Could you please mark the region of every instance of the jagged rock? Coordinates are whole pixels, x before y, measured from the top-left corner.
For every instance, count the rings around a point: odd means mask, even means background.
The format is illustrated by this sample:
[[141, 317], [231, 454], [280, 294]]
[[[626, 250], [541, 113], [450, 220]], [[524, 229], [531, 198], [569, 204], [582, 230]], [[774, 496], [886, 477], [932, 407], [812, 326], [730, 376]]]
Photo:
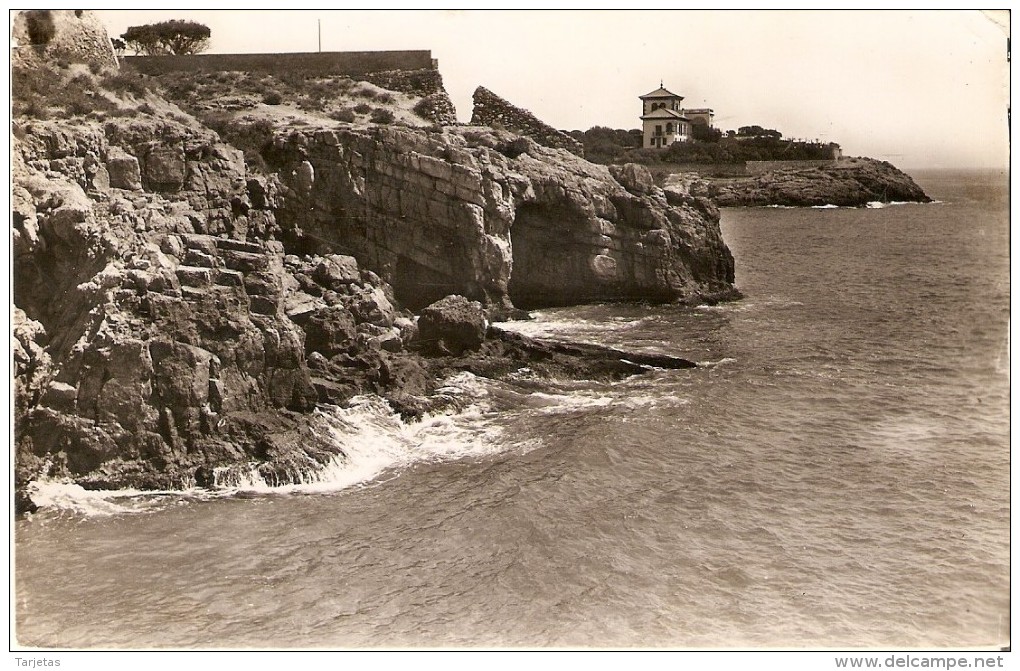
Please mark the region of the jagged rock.
[[418, 341], [424, 350], [437, 353], [458, 355], [466, 351], [477, 349], [484, 340], [487, 324], [485, 314], [480, 303], [469, 300], [463, 296], [451, 295], [425, 308], [421, 313], [418, 320]]
[[368, 323], [382, 327], [392, 326], [397, 316], [396, 310], [381, 288], [376, 285], [361, 290], [357, 293], [351, 309], [358, 323]]
[[114, 188], [133, 190], [142, 190], [140, 166], [137, 158], [117, 147], [111, 147], [107, 155], [106, 168], [108, 172], [110, 186]]
[[155, 146], [146, 153], [142, 173], [143, 181], [151, 190], [163, 192], [173, 192], [180, 191], [183, 186], [186, 175], [186, 162], [183, 147]]
[[312, 277], [321, 285], [336, 290], [342, 289], [344, 286], [361, 282], [361, 276], [357, 261], [354, 257], [335, 254], [326, 256], [315, 268]]
[[327, 357], [331, 357], [347, 350], [356, 337], [356, 327], [354, 318], [349, 311], [341, 307], [331, 306], [321, 308], [292, 317], [302, 328], [305, 334], [305, 352], [309, 355], [315, 351]]

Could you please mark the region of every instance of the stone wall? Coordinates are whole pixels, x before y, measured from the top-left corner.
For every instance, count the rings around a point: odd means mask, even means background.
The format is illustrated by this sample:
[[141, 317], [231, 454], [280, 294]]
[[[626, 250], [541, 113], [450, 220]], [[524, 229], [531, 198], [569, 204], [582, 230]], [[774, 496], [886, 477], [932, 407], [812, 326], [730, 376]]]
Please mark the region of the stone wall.
[[95, 64], [104, 67], [117, 68], [117, 62], [112, 45], [102, 24], [94, 12], [87, 10], [34, 10], [18, 12], [12, 30], [12, 40], [17, 44], [12, 50], [12, 66], [33, 67], [46, 63], [61, 62]]
[[235, 71], [280, 74], [297, 71], [307, 75], [358, 75], [388, 71], [437, 70], [437, 62], [432, 58], [429, 50], [411, 51], [380, 51], [346, 52], [231, 54], [205, 54], [178, 56], [128, 56], [122, 60], [143, 74], [156, 75], [179, 71]]
[[480, 85], [473, 94], [474, 108], [470, 124], [500, 128], [532, 138], [538, 143], [548, 147], [565, 149], [583, 158], [583, 145], [568, 135], [544, 123], [528, 111], [517, 107]]
[[752, 175], [758, 175], [777, 170], [803, 170], [816, 167], [826, 167], [835, 165], [839, 159], [824, 159], [822, 160], [801, 160], [779, 161], [746, 161], [746, 173]]

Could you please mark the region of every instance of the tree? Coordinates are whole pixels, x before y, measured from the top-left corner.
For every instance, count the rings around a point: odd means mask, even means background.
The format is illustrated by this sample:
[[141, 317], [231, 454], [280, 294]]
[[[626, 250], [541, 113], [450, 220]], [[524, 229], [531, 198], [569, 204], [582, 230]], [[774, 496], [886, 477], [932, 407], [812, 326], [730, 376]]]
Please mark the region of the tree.
[[691, 125], [691, 137], [695, 140], [702, 142], [716, 143], [722, 138], [722, 131], [711, 127], [705, 123], [693, 122]]
[[113, 38], [111, 41], [113, 49], [114, 49], [118, 57], [123, 56], [124, 52], [127, 47], [125, 41], [119, 38]]
[[200, 53], [208, 48], [211, 31], [207, 26], [193, 21], [171, 20], [158, 23], [130, 27], [121, 37], [129, 48], [134, 50], [136, 54], [149, 55], [182, 55]]

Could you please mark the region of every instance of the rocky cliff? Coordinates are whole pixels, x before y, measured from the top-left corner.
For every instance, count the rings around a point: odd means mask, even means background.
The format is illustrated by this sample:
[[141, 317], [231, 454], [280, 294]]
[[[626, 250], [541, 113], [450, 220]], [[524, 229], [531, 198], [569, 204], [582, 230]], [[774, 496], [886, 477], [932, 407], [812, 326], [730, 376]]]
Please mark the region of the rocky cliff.
[[400, 302], [418, 308], [453, 292], [490, 304], [525, 307], [620, 299], [653, 300], [697, 299], [730, 290], [734, 265], [718, 229], [718, 211], [705, 199], [678, 197], [670, 201], [642, 167], [630, 166], [619, 182], [605, 166], [594, 165], [566, 151], [547, 148], [520, 136], [484, 128], [450, 128], [442, 133], [425, 133], [405, 128], [377, 127], [369, 129], [325, 128], [281, 131], [268, 155], [284, 187], [277, 219], [287, 234], [319, 243], [316, 249], [348, 252], [392, 284]]
[[874, 201], [927, 202], [931, 200], [911, 177], [887, 162], [864, 158], [847, 158], [827, 166], [798, 170], [777, 170], [753, 177], [709, 179], [708, 195], [721, 207], [777, 205], [786, 206], [817, 206], [830, 204], [840, 206], [862, 206]]
[[[14, 353], [17, 488], [23, 508], [26, 483], [42, 475], [66, 477], [87, 487], [175, 488], [220, 485], [256, 477], [272, 484], [300, 481], [343, 454], [328, 441], [317, 410], [324, 404], [342, 404], [358, 393], [377, 393], [409, 417], [435, 406], [436, 377], [454, 369], [500, 376], [538, 356], [549, 369], [597, 378], [634, 374], [642, 369], [611, 350], [552, 348], [486, 329], [485, 315], [525, 306], [596, 300], [698, 300], [732, 293], [733, 261], [719, 234], [718, 213], [710, 201], [680, 189], [659, 189], [640, 166], [610, 170], [507, 132], [490, 129], [341, 122], [264, 104], [235, 111], [269, 138], [257, 147], [258, 168], [199, 120], [150, 92], [102, 89], [100, 77], [73, 69], [48, 73], [74, 83], [83, 99], [105, 102], [90, 113], [61, 103], [61, 89], [32, 88], [33, 106], [15, 120], [13, 144]], [[450, 294], [465, 294], [425, 310], [421, 336], [412, 311]], [[653, 365], [683, 367], [688, 362], [662, 360]]]

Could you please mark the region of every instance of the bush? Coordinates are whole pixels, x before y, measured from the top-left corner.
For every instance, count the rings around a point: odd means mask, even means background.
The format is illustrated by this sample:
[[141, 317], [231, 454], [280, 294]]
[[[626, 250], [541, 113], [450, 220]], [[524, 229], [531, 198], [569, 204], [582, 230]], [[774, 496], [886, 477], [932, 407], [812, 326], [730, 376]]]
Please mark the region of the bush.
[[382, 103], [387, 104], [391, 104], [395, 101], [395, 97], [390, 93], [382, 93], [377, 96], [377, 100]]
[[353, 110], [349, 108], [341, 108], [336, 110], [329, 115], [333, 120], [350, 123], [355, 121], [356, 116]]
[[136, 97], [144, 97], [150, 90], [149, 86], [143, 78], [137, 71], [127, 68], [123, 68], [117, 73], [112, 73], [103, 78], [102, 85], [105, 89], [118, 94], [130, 93]]
[[373, 123], [382, 124], [389, 124], [393, 122], [395, 117], [392, 111], [384, 108], [374, 108], [371, 113], [370, 118]]
[[262, 102], [268, 105], [278, 105], [282, 103], [283, 99], [282, 95], [278, 92], [274, 91], [270, 91], [263, 95]]
[[372, 109], [367, 103], [360, 103], [354, 107], [354, 111], [360, 114], [365, 114], [369, 113]]
[[50, 10], [32, 10], [25, 13], [28, 34], [31, 45], [45, 45], [49, 43], [55, 35], [55, 27]]

